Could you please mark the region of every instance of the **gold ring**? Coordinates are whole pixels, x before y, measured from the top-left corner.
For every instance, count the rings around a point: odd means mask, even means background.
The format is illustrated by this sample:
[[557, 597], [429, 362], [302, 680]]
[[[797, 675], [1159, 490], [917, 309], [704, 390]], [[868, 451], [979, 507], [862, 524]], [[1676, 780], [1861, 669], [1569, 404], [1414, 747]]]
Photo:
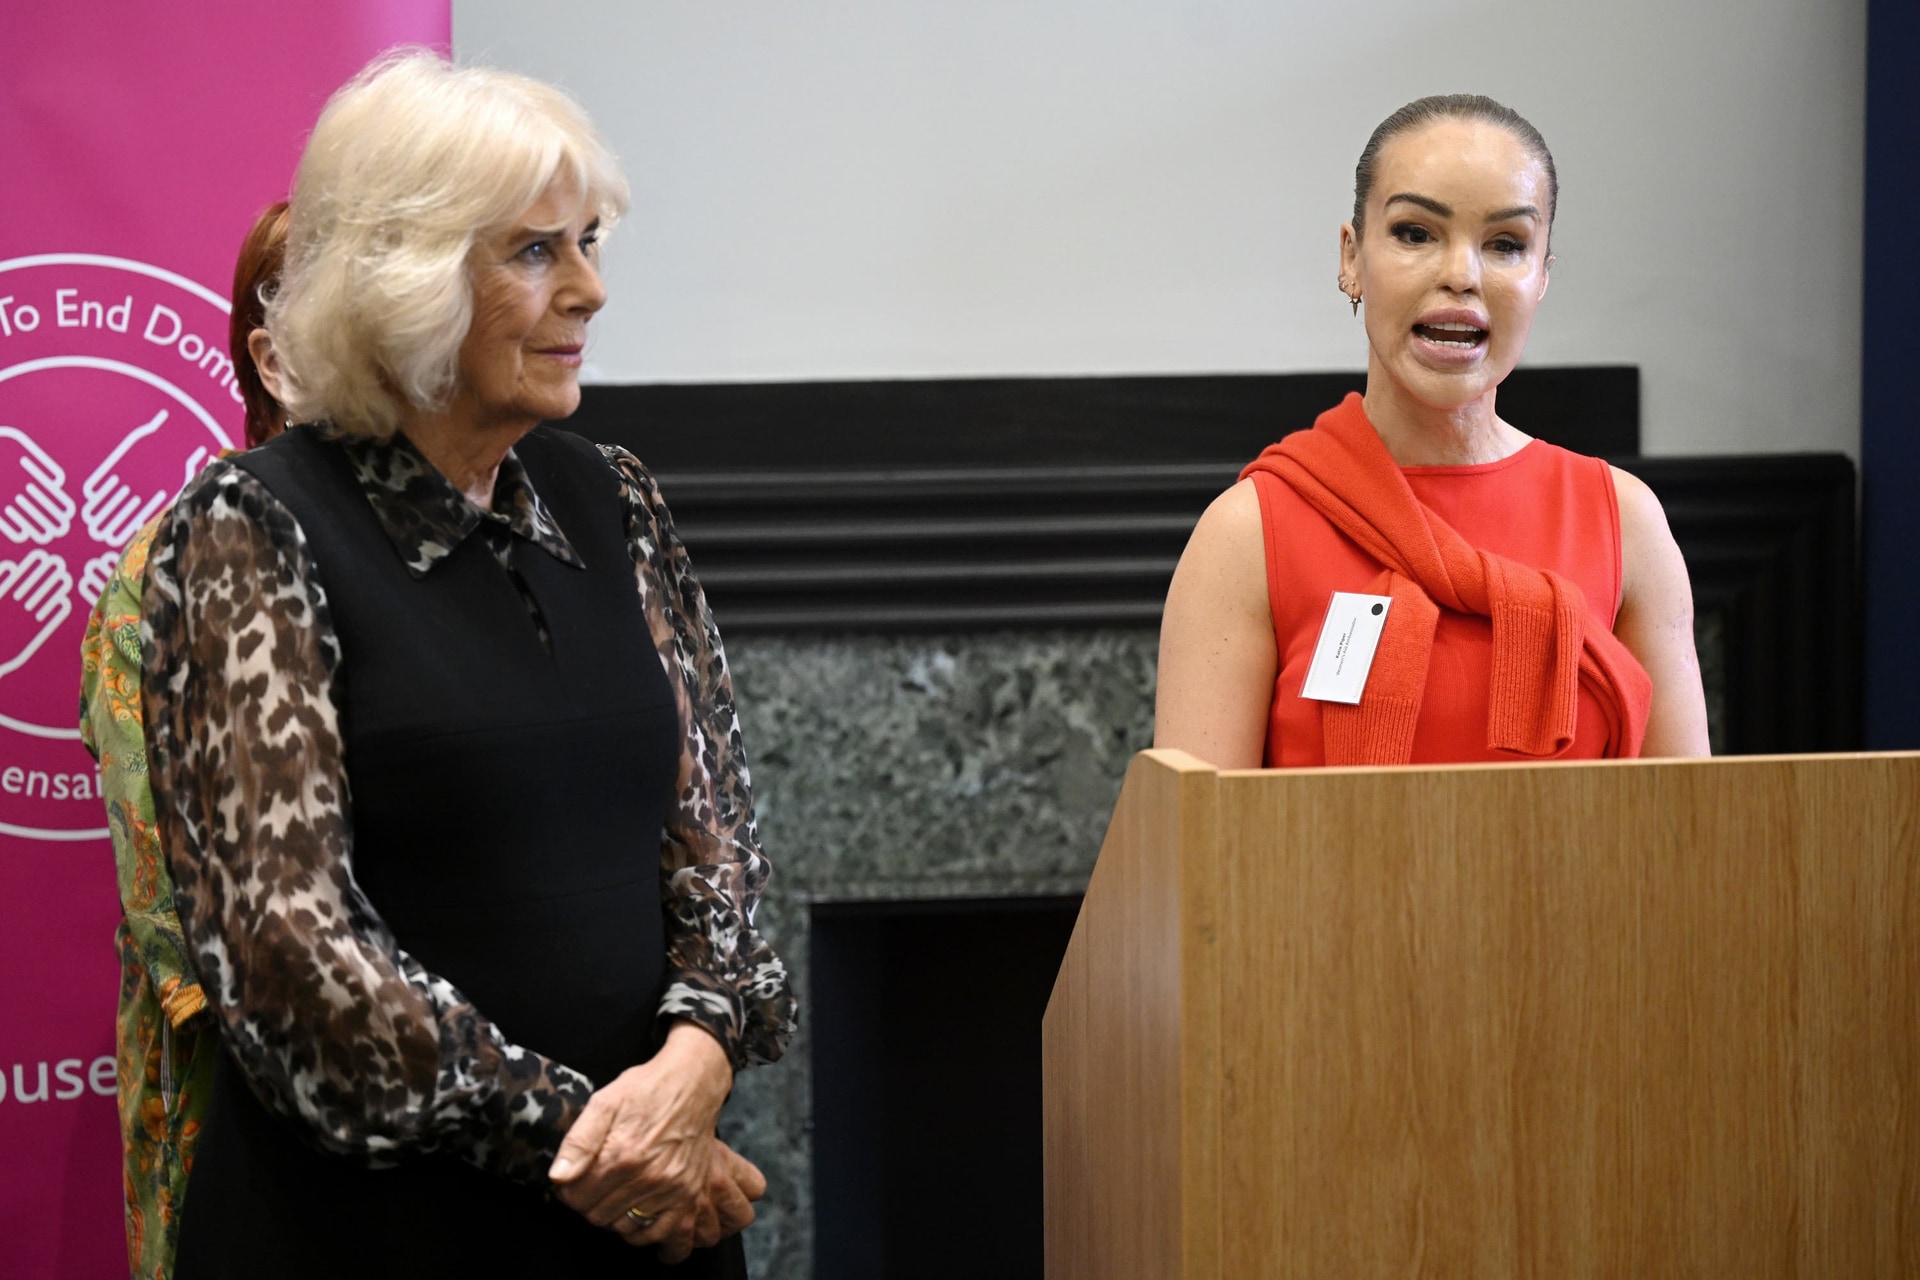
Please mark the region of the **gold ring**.
[[629, 1207], [625, 1212], [625, 1216], [643, 1231], [651, 1228], [657, 1222], [657, 1216], [644, 1213], [637, 1207]]

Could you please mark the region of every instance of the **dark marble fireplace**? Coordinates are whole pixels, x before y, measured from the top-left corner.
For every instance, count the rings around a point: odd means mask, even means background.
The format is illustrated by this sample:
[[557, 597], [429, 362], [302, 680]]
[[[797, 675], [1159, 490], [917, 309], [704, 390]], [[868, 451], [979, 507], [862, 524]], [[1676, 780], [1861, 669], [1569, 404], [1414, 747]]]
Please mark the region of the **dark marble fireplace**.
[[[803, 995], [801, 1029], [784, 1062], [741, 1075], [722, 1132], [766, 1171], [771, 1189], [746, 1240], [753, 1274], [775, 1280], [1026, 1273], [1025, 1254], [954, 1272], [919, 1242], [945, 1222], [976, 1242], [1007, 1214], [1030, 1235], [1037, 1211], [1030, 1181], [972, 1188], [981, 1167], [961, 1139], [990, 1121], [939, 1129], [984, 1096], [970, 1081], [994, 1079], [1017, 1129], [1026, 1049], [1037, 1063], [1038, 1015], [1075, 898], [1083, 891], [1129, 757], [1150, 744], [1158, 614], [1168, 578], [1193, 521], [1247, 457], [1336, 400], [1356, 376], [1311, 375], [590, 388], [574, 429], [630, 446], [657, 471], [726, 635], [774, 880], [758, 914]], [[1520, 369], [1500, 391], [1503, 416], [1558, 443], [1615, 460], [1656, 489], [1690, 566], [1716, 752], [1821, 751], [1857, 747], [1860, 718], [1854, 467], [1845, 457], [1643, 458], [1638, 455], [1638, 374], [1632, 368]], [[940, 1009], [941, 983], [976, 984], [968, 1017], [1031, 1020], [1006, 1061], [988, 1064], [895, 1044]]]
[[910, 1275], [930, 1280], [972, 1280], [986, 1272], [1006, 1280], [1043, 1280], [1040, 1022], [1079, 907], [1077, 896], [816, 904], [811, 923], [813, 1100], [814, 1255], [816, 1275], [861, 1280]]
[[[742, 1074], [722, 1132], [767, 1171], [771, 1191], [747, 1240], [755, 1276], [783, 1279], [945, 1274], [894, 1265], [887, 1232], [911, 1233], [952, 1191], [952, 1181], [929, 1180], [926, 1198], [908, 1197], [897, 1228], [867, 1188], [875, 1176], [894, 1177], [885, 1147], [913, 1136], [858, 1099], [839, 1075], [904, 1085], [922, 1071], [926, 1095], [952, 1098], [956, 1113], [988, 1102], [979, 1090], [937, 1079], [941, 1064], [888, 1053], [889, 1037], [921, 1035], [946, 1001], [971, 1024], [1030, 1016], [1027, 1027], [1007, 1027], [1003, 1054], [973, 1030], [946, 1065], [992, 1056], [979, 1072], [1027, 1076], [1034, 1113], [1029, 1181], [1037, 1176], [1038, 1018], [1128, 759], [1150, 742], [1154, 634], [1116, 630], [782, 639], [754, 635], [730, 645], [774, 878], [758, 919], [788, 963], [803, 1001], [800, 1032], [783, 1063]], [[1006, 1192], [1031, 1234], [1038, 1203], [1030, 1187]], [[968, 1151], [931, 1138], [909, 1151], [966, 1162]], [[912, 955], [916, 933], [927, 944], [924, 962]], [[916, 1005], [908, 994], [924, 981], [928, 998]], [[964, 1238], [982, 1235], [981, 1222], [969, 1219]]]

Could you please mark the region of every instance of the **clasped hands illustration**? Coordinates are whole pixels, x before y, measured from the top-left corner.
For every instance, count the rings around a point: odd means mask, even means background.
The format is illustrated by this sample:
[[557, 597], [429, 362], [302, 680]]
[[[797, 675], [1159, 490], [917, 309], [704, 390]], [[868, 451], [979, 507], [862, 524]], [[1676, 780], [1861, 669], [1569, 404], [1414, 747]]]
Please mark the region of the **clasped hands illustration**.
[[[175, 485], [155, 484], [151, 477], [168, 474], [180, 445], [156, 438], [171, 412], [163, 409], [122, 438], [81, 484], [78, 503], [68, 491], [65, 471], [34, 439], [13, 426], [0, 425], [0, 537], [26, 551], [0, 559], [0, 678], [24, 666], [70, 616], [76, 605], [89, 606], [104, 590], [122, 548], [209, 459], [206, 447], [193, 448]], [[66, 559], [46, 546], [70, 533], [77, 516], [90, 539], [109, 548], [85, 562], [76, 578]]]

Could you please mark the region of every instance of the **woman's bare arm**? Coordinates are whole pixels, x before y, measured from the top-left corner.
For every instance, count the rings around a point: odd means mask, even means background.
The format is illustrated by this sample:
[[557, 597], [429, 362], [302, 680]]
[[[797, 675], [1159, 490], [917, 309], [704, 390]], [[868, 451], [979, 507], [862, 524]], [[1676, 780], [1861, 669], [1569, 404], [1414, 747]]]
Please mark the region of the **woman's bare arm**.
[[1672, 535], [1658, 499], [1643, 481], [1616, 468], [1613, 475], [1620, 513], [1623, 563], [1623, 598], [1614, 630], [1617, 637], [1641, 663], [1653, 681], [1653, 700], [1642, 751], [1644, 757], [1706, 756], [1710, 754], [1706, 709], [1693, 632], [1693, 601], [1686, 563]]
[[1253, 480], [1243, 480], [1214, 501], [1199, 521], [1175, 572], [1164, 610], [1159, 651], [1154, 746], [1181, 749], [1220, 768], [1257, 768], [1262, 765], [1269, 707], [1275, 681], [1276, 649], [1268, 595], [1261, 513]]

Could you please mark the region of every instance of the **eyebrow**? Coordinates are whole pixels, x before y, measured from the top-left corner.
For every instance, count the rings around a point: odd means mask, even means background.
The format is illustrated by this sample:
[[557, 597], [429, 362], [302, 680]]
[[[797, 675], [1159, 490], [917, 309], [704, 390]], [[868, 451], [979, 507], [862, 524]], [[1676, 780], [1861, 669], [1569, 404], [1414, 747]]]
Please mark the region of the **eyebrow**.
[[[1454, 214], [1453, 207], [1431, 198], [1413, 193], [1402, 192], [1391, 195], [1384, 203], [1389, 206], [1397, 202], [1408, 202], [1444, 218], [1451, 218]], [[1537, 207], [1530, 203], [1499, 210], [1490, 215], [1486, 220], [1489, 224], [1520, 218], [1531, 218], [1538, 222], [1540, 216]]]
[[1453, 208], [1434, 199], [1416, 194], [1403, 192], [1392, 195], [1384, 203], [1389, 206], [1397, 202], [1407, 202], [1428, 210], [1443, 218], [1453, 217]]
[[[509, 238], [510, 243], [530, 243], [564, 234], [568, 228], [564, 225], [552, 227], [540, 227], [523, 224], [512, 232]], [[581, 232], [582, 236], [593, 234], [601, 229], [602, 219], [595, 217]]]

